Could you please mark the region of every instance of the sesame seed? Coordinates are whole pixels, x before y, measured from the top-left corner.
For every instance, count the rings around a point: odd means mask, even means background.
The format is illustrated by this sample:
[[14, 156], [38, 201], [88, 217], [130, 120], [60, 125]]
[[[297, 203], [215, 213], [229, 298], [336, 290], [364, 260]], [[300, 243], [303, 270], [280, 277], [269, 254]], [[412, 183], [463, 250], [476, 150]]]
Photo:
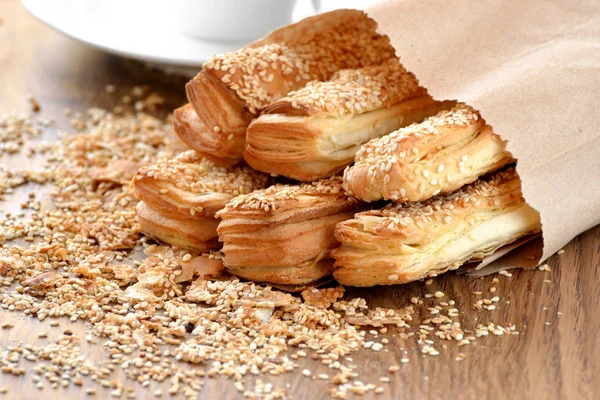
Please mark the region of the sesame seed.
[[[378, 65], [394, 57], [394, 51], [389, 43], [389, 39], [376, 33], [376, 24], [362, 13], [356, 12], [347, 16], [318, 35], [302, 35], [284, 43], [272, 43], [261, 46], [245, 48], [235, 52], [215, 56], [203, 65], [204, 73], [210, 73], [218, 77], [244, 101], [253, 115], [279, 99], [280, 93], [273, 94], [269, 87], [270, 83], [276, 79], [285, 78], [288, 90], [302, 89], [309, 81], [323, 81], [331, 78], [335, 71], [345, 68], [355, 69], [372, 65]], [[192, 90], [195, 90], [195, 83], [192, 79]], [[356, 50], [351, 52], [347, 51], [348, 47]]]
[[537, 268], [541, 271], [550, 272], [551, 272], [551, 270], [548, 264], [544, 264]]
[[[206, 262], [221, 260], [225, 256], [217, 251], [202, 253], [154, 243], [140, 231], [136, 213], [135, 189], [150, 189], [163, 200], [182, 192], [192, 198], [208, 194], [226, 195], [230, 212], [265, 210], [269, 213], [299, 197], [322, 197], [342, 204], [346, 211], [353, 210], [358, 201], [345, 195], [340, 177], [309, 184], [282, 185], [270, 190], [267, 177], [241, 166], [224, 169], [192, 152], [175, 150], [169, 122], [146, 115], [144, 111], [123, 117], [104, 110], [90, 111], [89, 120], [77, 117], [76, 132], [47, 146], [53, 161], [42, 172], [0, 170], [0, 195], [12, 201], [9, 190], [25, 182], [46, 184], [52, 189], [48, 198], [53, 207], [34, 208], [41, 196], [30, 196], [33, 215], [6, 215], [1, 238], [9, 238], [0, 250], [0, 267], [5, 288], [3, 300], [8, 309], [41, 319], [51, 318], [50, 326], [59, 326], [58, 316], [85, 321], [85, 334], [80, 337], [69, 329], [62, 329], [51, 339], [18, 346], [22, 350], [1, 349], [6, 361], [16, 365], [22, 359], [34, 362], [34, 367], [10, 367], [4, 372], [19, 375], [29, 373], [38, 389], [73, 385], [82, 386], [89, 397], [97, 393], [93, 385], [108, 389], [113, 398], [135, 398], [135, 392], [125, 382], [137, 382], [150, 390], [159, 382], [170, 382], [169, 396], [200, 397], [204, 376], [234, 378], [234, 387], [247, 397], [285, 398], [285, 394], [259, 379], [259, 374], [279, 375], [301, 370], [293, 356], [306, 357], [309, 348], [313, 357], [301, 362], [321, 361], [337, 374], [330, 379], [335, 388], [358, 394], [383, 392], [383, 388], [358, 381], [350, 353], [366, 347], [379, 352], [390, 340], [380, 337], [387, 332], [405, 342], [412, 337], [416, 346], [426, 343], [424, 355], [437, 356], [439, 340], [463, 343], [476, 339], [464, 339], [458, 318], [450, 320], [441, 307], [453, 301], [415, 312], [411, 307], [399, 310], [369, 307], [365, 299], [344, 296], [343, 288], [312, 288], [300, 296], [293, 296], [271, 287], [220, 274], [216, 279], [204, 270]], [[102, 339], [103, 362], [91, 364], [79, 343], [84, 340], [93, 344]], [[420, 223], [438, 222], [447, 214], [436, 215], [446, 203], [437, 199], [420, 210], [431, 220], [423, 219]], [[509, 335], [514, 329], [485, 325], [473, 330], [473, 335]], [[111, 177], [97, 167], [109, 170], [143, 169], [130, 186], [131, 176]], [[397, 229], [418, 219], [415, 215], [390, 212]], [[207, 214], [206, 205], [186, 204], [185, 216]], [[9, 241], [31, 237], [36, 240], [14, 247]], [[256, 375], [252, 383], [235, 381], [237, 376]], [[140, 86], [132, 95], [136, 100], [148, 91]], [[231, 71], [239, 66], [218, 65], [219, 71]], [[143, 257], [132, 262], [130, 255], [140, 249]], [[114, 168], [121, 160], [140, 164], [133, 168], [131, 163]], [[153, 391], [155, 397], [166, 396], [160, 388]], [[389, 366], [390, 374], [399, 371], [398, 365]], [[366, 331], [373, 334], [371, 343], [365, 340]], [[419, 297], [412, 297], [411, 304], [420, 305]], [[412, 331], [412, 318], [421, 329]], [[7, 329], [13, 324], [4, 320], [2, 327]], [[190, 364], [209, 366], [204, 368], [190, 368]], [[328, 374], [319, 374], [319, 379], [329, 380]], [[312, 376], [307, 368], [301, 374]]]

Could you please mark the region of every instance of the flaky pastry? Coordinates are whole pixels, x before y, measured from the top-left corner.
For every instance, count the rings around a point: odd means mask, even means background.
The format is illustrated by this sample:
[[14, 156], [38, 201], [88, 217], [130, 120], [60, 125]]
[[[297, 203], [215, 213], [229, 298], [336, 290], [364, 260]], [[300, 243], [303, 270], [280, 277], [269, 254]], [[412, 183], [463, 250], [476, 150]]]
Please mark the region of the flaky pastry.
[[219, 239], [223, 244], [224, 263], [229, 272], [241, 277], [257, 281], [289, 285], [301, 285], [312, 282], [332, 273], [332, 261], [329, 257], [329, 251], [338, 245], [333, 234], [336, 223], [351, 218], [359, 205], [356, 200], [345, 195], [341, 186], [341, 176], [329, 179], [300, 185], [288, 185], [278, 184], [271, 187], [234, 198], [225, 208], [217, 213], [222, 220], [218, 227]]
[[335, 236], [343, 245], [331, 252], [335, 260], [334, 277], [342, 284], [352, 286], [368, 286], [404, 283], [435, 275], [458, 268], [466, 262], [479, 260], [501, 247], [527, 235], [540, 233], [541, 229], [539, 213], [527, 204], [522, 197], [519, 177], [512, 166], [470, 184], [451, 194], [437, 196], [423, 202], [414, 202], [395, 205], [391, 204], [381, 209], [357, 213], [354, 218], [340, 223], [336, 227]]
[[[360, 10], [339, 10], [310, 18], [276, 31], [259, 42], [239, 51], [216, 56], [203, 65], [203, 70], [185, 86], [187, 95], [205, 129], [200, 132], [203, 137], [214, 135], [209, 143], [222, 142], [223, 146], [217, 148], [202, 145], [202, 140], [187, 139], [187, 143], [196, 143], [194, 149], [219, 157], [236, 151], [238, 159], [242, 160], [242, 149], [237, 146], [238, 140], [244, 140], [247, 127], [263, 108], [312, 80], [327, 80], [338, 70], [346, 68], [359, 68], [370, 65], [378, 65], [395, 56], [388, 37], [376, 34], [376, 23]], [[223, 136], [227, 141], [215, 136]]]
[[191, 148], [195, 150], [218, 165], [228, 167], [235, 165], [240, 161], [239, 154], [243, 149], [245, 144], [245, 140], [243, 136], [229, 137], [225, 135], [216, 135], [205, 128], [205, 125], [201, 123], [196, 113], [191, 105], [188, 104], [173, 111], [173, 126], [175, 131], [181, 140]]
[[[150, 166], [141, 168], [133, 179], [133, 186], [136, 197], [143, 201], [137, 209], [142, 231], [178, 247], [205, 249], [218, 247], [216, 229], [218, 222], [214, 214], [220, 210], [234, 197], [267, 186], [268, 176], [244, 166], [230, 168], [220, 167], [193, 150], [189, 150], [172, 159], [166, 159]], [[210, 245], [203, 246], [204, 241]]]
[[140, 228], [143, 233], [160, 241], [182, 249], [201, 251], [206, 251], [220, 248], [216, 231], [219, 221], [214, 217], [208, 217], [204, 216], [196, 219], [181, 218], [177, 218], [172, 215], [164, 214], [156, 209], [151, 208], [144, 201], [140, 201], [136, 207], [136, 211]]
[[420, 123], [411, 125], [378, 139], [371, 140], [360, 149], [355, 157], [355, 164], [347, 168], [344, 174], [344, 187], [347, 192], [364, 201], [389, 200], [400, 202], [425, 200], [437, 194], [449, 193], [475, 180], [480, 176], [498, 169], [514, 161], [511, 155], [506, 149], [506, 144], [481, 117], [477, 111], [460, 102], [450, 110], [441, 112]]
[[363, 144], [371, 139], [385, 135], [399, 128], [433, 115], [443, 108], [450, 108], [451, 104], [434, 101], [419, 84], [415, 76], [409, 72], [395, 59], [386, 64], [337, 72], [329, 82], [313, 81], [304, 87], [269, 105], [261, 116], [250, 124], [247, 133], [244, 158], [252, 167], [262, 171], [304, 181], [310, 181], [334, 175], [352, 162], [355, 154]]

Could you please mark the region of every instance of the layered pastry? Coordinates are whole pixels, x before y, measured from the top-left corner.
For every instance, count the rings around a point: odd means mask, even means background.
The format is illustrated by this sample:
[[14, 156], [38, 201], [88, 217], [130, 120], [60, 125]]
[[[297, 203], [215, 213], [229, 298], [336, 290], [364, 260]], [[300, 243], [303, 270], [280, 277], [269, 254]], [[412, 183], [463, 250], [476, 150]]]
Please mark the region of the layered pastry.
[[514, 161], [511, 155], [506, 149], [506, 144], [481, 117], [472, 107], [460, 103], [451, 109], [440, 113], [421, 122], [401, 129], [381, 138], [370, 141], [357, 152], [354, 165], [346, 169], [344, 176], [344, 188], [350, 194], [364, 201], [374, 201], [382, 199], [400, 202], [425, 200], [438, 194], [449, 193], [476, 180], [480, 176], [498, 169]]
[[[388, 37], [376, 34], [376, 23], [360, 10], [338, 10], [309, 18], [276, 31], [259, 42], [239, 51], [215, 56], [204, 64], [202, 71], [186, 85], [187, 97], [203, 126], [195, 126], [197, 138], [190, 132], [181, 138], [198, 151], [218, 157], [228, 157], [234, 153], [239, 160], [242, 160], [243, 143], [248, 125], [266, 106], [281, 98], [291, 91], [301, 88], [311, 80], [327, 80], [338, 70], [346, 68], [359, 68], [371, 65], [378, 65], [396, 56]], [[220, 143], [216, 148], [212, 143]]]
[[310, 181], [334, 175], [352, 162], [361, 145], [374, 138], [380, 137], [399, 128], [424, 119], [453, 104], [434, 101], [419, 84], [415, 76], [409, 72], [395, 59], [381, 65], [337, 72], [329, 82], [312, 81], [304, 87], [269, 105], [260, 117], [250, 124], [247, 133], [244, 159], [255, 169], [303, 181]]
[[352, 218], [359, 205], [356, 200], [345, 195], [342, 189], [341, 176], [299, 185], [289, 185], [279, 184], [235, 198], [222, 210], [216, 214], [222, 219], [218, 227], [219, 239], [223, 244], [224, 263], [229, 272], [240, 277], [260, 282], [266, 282], [282, 285], [304, 285], [318, 280], [331, 274], [333, 261], [329, 256], [329, 251], [338, 245], [333, 233], [337, 222]]
[[498, 249], [527, 235], [541, 233], [540, 215], [525, 202], [522, 196], [520, 181], [514, 167], [508, 167], [464, 187], [451, 194], [436, 196], [424, 202], [412, 202], [395, 205], [391, 204], [381, 209], [357, 213], [354, 218], [337, 224], [335, 235], [342, 245], [331, 253], [336, 262], [334, 276], [341, 284], [351, 286], [368, 286], [404, 283], [440, 274], [446, 271], [456, 269], [467, 262], [480, 260]]
[[208, 158], [216, 164], [221, 166], [230, 167], [236, 164], [240, 161], [238, 149], [244, 147], [245, 140], [244, 136], [231, 136], [216, 134], [207, 130], [201, 122], [190, 103], [185, 106], [175, 109], [173, 113], [173, 124], [174, 130], [177, 134], [190, 148], [195, 149], [206, 158]]
[[245, 194], [264, 187], [268, 184], [268, 176], [244, 166], [229, 168], [218, 166], [195, 151], [189, 150], [170, 160], [164, 160], [151, 166], [141, 168], [133, 179], [134, 194], [141, 201], [136, 208], [141, 231], [162, 241], [180, 248], [204, 251], [220, 247], [216, 229], [219, 222], [215, 216], [216, 212], [220, 210], [233, 198], [241, 194]]

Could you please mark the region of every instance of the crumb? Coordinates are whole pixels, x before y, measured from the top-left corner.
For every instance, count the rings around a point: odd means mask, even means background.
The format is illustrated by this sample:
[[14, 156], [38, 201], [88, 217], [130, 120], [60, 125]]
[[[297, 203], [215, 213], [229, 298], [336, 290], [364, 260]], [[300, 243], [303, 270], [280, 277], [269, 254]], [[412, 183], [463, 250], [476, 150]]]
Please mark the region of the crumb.
[[27, 97], [27, 100], [29, 103], [33, 112], [39, 112], [41, 109], [40, 103], [38, 102], [36, 98], [31, 95]]

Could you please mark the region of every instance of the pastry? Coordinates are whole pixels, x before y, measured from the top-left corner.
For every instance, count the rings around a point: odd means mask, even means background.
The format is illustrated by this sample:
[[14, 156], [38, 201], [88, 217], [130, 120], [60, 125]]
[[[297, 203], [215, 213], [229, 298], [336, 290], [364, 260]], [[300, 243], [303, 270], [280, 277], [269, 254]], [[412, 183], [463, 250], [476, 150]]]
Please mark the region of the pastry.
[[140, 168], [133, 180], [133, 186], [136, 197], [142, 201], [138, 206], [137, 211], [142, 231], [167, 243], [180, 247], [197, 249], [202, 251], [219, 247], [216, 230], [218, 222], [214, 214], [221, 209], [234, 197], [267, 186], [268, 177], [247, 167], [226, 168], [218, 166], [193, 150], [189, 150], [170, 160], [163, 160], [151, 166]]
[[216, 232], [219, 221], [214, 217], [205, 217], [193, 219], [187, 218], [178, 218], [170, 214], [166, 214], [150, 207], [144, 201], [140, 201], [136, 207], [136, 211], [141, 232], [160, 241], [182, 249], [193, 250], [203, 252], [220, 248]]
[[[263, 40], [236, 52], [216, 56], [204, 64], [202, 71], [186, 85], [187, 96], [205, 129], [198, 130], [199, 139], [188, 138], [186, 143], [194, 145], [193, 149], [219, 157], [235, 153], [237, 158], [241, 161], [243, 148], [238, 143], [244, 140], [247, 127], [263, 108], [294, 90], [302, 87], [311, 80], [327, 80], [337, 71], [344, 68], [358, 68], [370, 65], [378, 65], [395, 56], [388, 37], [376, 34], [376, 23], [360, 10], [338, 10], [310, 18], [299, 23], [276, 31]], [[205, 140], [211, 143], [221, 143], [219, 147], [202, 144]]]
[[196, 113], [191, 105], [188, 104], [173, 111], [173, 126], [176, 133], [190, 148], [195, 149], [206, 158], [208, 158], [216, 164], [221, 166], [230, 167], [236, 164], [240, 161], [239, 154], [244, 148], [245, 140], [243, 136], [238, 136], [229, 138], [224, 135], [216, 135], [205, 128], [205, 127], [200, 121]]
[[359, 205], [356, 200], [345, 195], [341, 186], [341, 176], [326, 180], [298, 185], [290, 185], [278, 184], [271, 187], [234, 198], [217, 216], [222, 219], [218, 227], [219, 239], [223, 244], [224, 263], [229, 272], [240, 277], [260, 282], [267, 282], [282, 285], [302, 285], [313, 282], [331, 274], [332, 270], [332, 261], [329, 256], [329, 251], [338, 245], [334, 237], [334, 230], [337, 223], [353, 216]]
[[513, 166], [487, 176], [451, 194], [436, 196], [426, 201], [401, 204], [391, 204], [381, 209], [357, 213], [354, 218], [337, 224], [335, 235], [342, 245], [331, 253], [336, 262], [334, 276], [342, 285], [359, 286], [388, 285], [409, 282], [456, 269], [466, 262], [480, 260], [497, 249], [527, 235], [541, 232], [540, 215], [524, 201], [521, 192], [520, 180]]
[[498, 169], [514, 161], [511, 155], [506, 149], [506, 144], [481, 117], [477, 111], [460, 102], [450, 110], [441, 112], [420, 123], [408, 126], [381, 138], [372, 140], [363, 146], [356, 155], [354, 165], [347, 168], [344, 174], [344, 188], [350, 194], [364, 201], [374, 201], [382, 199], [400, 202], [425, 200], [438, 194], [449, 193], [475, 180], [480, 176]]
[[337, 72], [329, 82], [313, 81], [306, 86], [269, 105], [260, 117], [252, 122], [248, 128], [244, 158], [255, 169], [303, 181], [310, 181], [334, 175], [351, 163], [359, 147], [371, 139], [385, 135], [399, 128], [433, 115], [443, 108], [450, 108], [451, 104], [434, 101], [419, 84], [415, 76], [409, 72], [395, 59], [382, 65]]

